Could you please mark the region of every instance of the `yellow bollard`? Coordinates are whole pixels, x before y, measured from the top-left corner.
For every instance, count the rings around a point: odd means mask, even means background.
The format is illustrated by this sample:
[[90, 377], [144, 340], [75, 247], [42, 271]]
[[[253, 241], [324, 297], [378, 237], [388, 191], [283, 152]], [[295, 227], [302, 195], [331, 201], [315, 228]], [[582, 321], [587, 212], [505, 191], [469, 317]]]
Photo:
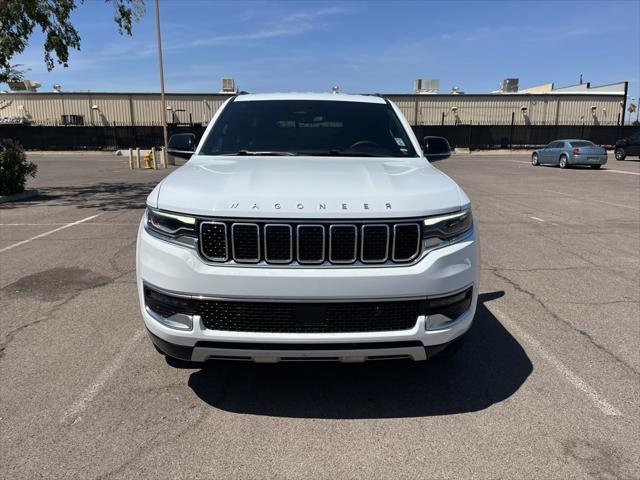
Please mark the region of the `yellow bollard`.
[[147, 169], [151, 169], [152, 167], [152, 156], [150, 151], [148, 154], [144, 156], [145, 167], [143, 168]]
[[152, 147], [151, 152], [153, 164], [153, 169], [157, 169], [158, 168], [157, 163], [156, 155], [155, 151], [155, 147]]
[[140, 169], [141, 168], [140, 155], [140, 148], [138, 147], [136, 147], [136, 168]]
[[129, 148], [129, 167], [131, 171], [133, 168], [133, 149], [131, 148]]

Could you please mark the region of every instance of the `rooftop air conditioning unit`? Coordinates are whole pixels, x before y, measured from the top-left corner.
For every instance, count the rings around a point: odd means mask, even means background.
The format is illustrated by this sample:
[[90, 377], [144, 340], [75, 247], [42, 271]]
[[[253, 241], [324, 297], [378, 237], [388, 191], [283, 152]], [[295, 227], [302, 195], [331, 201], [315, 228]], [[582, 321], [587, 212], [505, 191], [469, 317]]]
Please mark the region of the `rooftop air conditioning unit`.
[[418, 79], [414, 81], [414, 90], [416, 94], [436, 94], [439, 92], [440, 84], [440, 79]]
[[514, 93], [518, 92], [519, 84], [519, 79], [517, 78], [507, 78], [509, 79], [504, 79], [501, 84], [501, 90], [499, 90], [503, 93]]
[[235, 80], [232, 78], [227, 77], [223, 77], [221, 83], [221, 89], [220, 93], [229, 93], [233, 94], [237, 93], [237, 89], [236, 87]]
[[31, 80], [23, 80], [19, 81], [13, 81], [7, 82], [12, 92], [25, 92], [23, 91], [32, 92], [37, 92], [37, 89], [42, 85], [39, 82]]

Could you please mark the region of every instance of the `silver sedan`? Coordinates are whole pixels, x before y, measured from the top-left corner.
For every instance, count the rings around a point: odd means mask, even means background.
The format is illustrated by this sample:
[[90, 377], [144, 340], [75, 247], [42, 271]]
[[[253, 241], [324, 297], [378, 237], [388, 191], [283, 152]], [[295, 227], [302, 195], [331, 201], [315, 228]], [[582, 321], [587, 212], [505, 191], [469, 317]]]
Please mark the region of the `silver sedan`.
[[531, 161], [534, 166], [546, 164], [557, 165], [561, 168], [565, 168], [571, 165], [588, 165], [595, 169], [599, 169], [603, 165], [607, 163], [607, 152], [605, 148], [595, 145], [592, 141], [571, 139], [569, 140], [559, 140], [552, 142], [544, 148], [538, 149], [533, 152]]

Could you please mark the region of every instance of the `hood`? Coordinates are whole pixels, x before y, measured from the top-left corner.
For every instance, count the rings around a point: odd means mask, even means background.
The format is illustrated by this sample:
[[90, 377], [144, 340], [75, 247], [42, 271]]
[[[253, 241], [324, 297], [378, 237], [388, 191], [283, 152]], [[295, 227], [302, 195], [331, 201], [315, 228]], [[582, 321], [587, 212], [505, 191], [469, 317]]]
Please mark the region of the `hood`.
[[468, 203], [468, 199], [453, 181], [422, 158], [408, 159], [355, 158], [351, 157], [320, 157], [244, 156], [240, 157], [195, 157], [163, 180], [149, 197], [148, 204], [164, 210], [206, 216], [268, 218], [341, 218], [414, 217], [455, 211]]

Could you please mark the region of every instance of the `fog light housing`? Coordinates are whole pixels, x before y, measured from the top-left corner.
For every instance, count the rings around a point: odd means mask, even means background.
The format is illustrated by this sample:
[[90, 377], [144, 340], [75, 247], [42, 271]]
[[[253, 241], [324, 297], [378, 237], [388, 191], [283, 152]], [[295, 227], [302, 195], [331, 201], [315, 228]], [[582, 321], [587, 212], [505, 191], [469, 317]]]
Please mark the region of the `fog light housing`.
[[200, 317], [194, 313], [191, 307], [191, 303], [189, 299], [171, 296], [159, 292], [148, 287], [144, 288], [145, 309], [150, 316], [163, 325], [169, 328], [186, 331], [192, 330], [194, 321], [199, 321]]
[[425, 313], [427, 317], [426, 325], [428, 330], [435, 330], [445, 328], [451, 323], [456, 320], [470, 308], [472, 299], [473, 287], [470, 287], [462, 291], [451, 295], [434, 298], [428, 298], [426, 304], [426, 309]]

